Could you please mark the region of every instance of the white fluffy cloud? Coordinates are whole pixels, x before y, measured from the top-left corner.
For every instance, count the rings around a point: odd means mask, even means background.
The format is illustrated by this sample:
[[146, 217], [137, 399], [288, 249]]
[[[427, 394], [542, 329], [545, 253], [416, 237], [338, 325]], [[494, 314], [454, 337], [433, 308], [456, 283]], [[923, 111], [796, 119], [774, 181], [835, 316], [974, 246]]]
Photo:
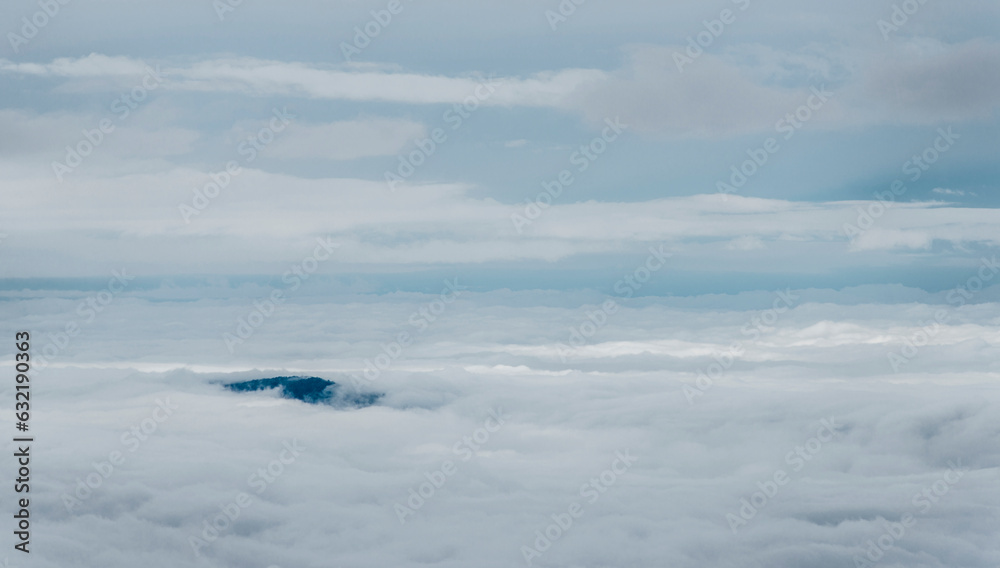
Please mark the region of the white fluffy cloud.
[[[987, 370], [1000, 348], [993, 322], [999, 305], [995, 287], [977, 294], [975, 305], [957, 307], [942, 297], [920, 293], [918, 304], [855, 303], [872, 292], [791, 291], [790, 309], [768, 315], [776, 295], [757, 293], [730, 299], [738, 309], [694, 308], [717, 298], [625, 301], [590, 341], [562, 362], [557, 348], [600, 302], [554, 308], [541, 292], [465, 294], [423, 332], [407, 320], [436, 296], [298, 298], [282, 306], [232, 355], [220, 336], [252, 307], [253, 290], [243, 297], [176, 302], [183, 290], [127, 291], [68, 343], [37, 376], [34, 397], [45, 403], [34, 421], [47, 453], [36, 469], [34, 566], [62, 566], [75, 557], [88, 566], [132, 566], [139, 557], [153, 566], [424, 566], [509, 566], [523, 563], [523, 546], [535, 546], [536, 536], [576, 501], [585, 512], [533, 565], [702, 566], [707, 556], [717, 565], [846, 565], [907, 514], [915, 520], [885, 553], [884, 563], [928, 568], [943, 565], [994, 566], [1000, 554], [989, 528], [997, 522], [994, 487], [998, 465], [995, 373]], [[317, 374], [346, 385], [403, 329], [415, 340], [365, 387], [388, 393], [384, 405], [350, 412], [220, 388], [219, 382], [289, 373]], [[87, 292], [6, 293], [20, 315], [11, 324], [36, 330], [35, 349], [42, 353]], [[189, 542], [244, 491], [253, 501], [197, 558]], [[938, 309], [949, 317], [896, 374], [886, 355], [901, 352]], [[400, 523], [397, 508], [448, 460], [456, 470]], [[126, 459], [68, 511], [64, 502], [115, 450]], [[756, 512], [733, 532], [727, 514], [741, 516], [742, 499], [753, 500]], [[770, 497], [754, 496], [764, 488], [780, 469], [789, 480]], [[614, 465], [619, 473], [597, 482], [603, 492], [580, 490]], [[285, 442], [300, 445], [302, 453], [288, 462]], [[153, 428], [160, 402], [174, 410]], [[146, 440], [127, 434], [146, 420]], [[726, 359], [733, 341], [742, 341], [742, 353]], [[617, 452], [636, 458], [624, 471]], [[259, 470], [271, 466], [270, 481], [262, 485]], [[488, 421], [492, 410], [505, 418], [503, 426]], [[713, 383], [698, 382], [699, 371], [712, 374]], [[834, 426], [816, 441], [824, 419]], [[731, 360], [720, 374], [713, 365]]]

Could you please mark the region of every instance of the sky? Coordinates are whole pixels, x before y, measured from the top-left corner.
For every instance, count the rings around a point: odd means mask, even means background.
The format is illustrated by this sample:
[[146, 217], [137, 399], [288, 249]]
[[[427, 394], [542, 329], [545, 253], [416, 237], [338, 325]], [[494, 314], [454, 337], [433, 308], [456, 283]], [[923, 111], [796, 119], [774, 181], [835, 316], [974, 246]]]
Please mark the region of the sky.
[[35, 3], [10, 3], [3, 9], [9, 32], [0, 63], [3, 141], [0, 168], [9, 205], [0, 219], [6, 237], [4, 278], [100, 278], [123, 262], [141, 276], [275, 275], [309, 253], [315, 237], [331, 238], [340, 245], [335, 262], [319, 268], [319, 274], [367, 276], [383, 289], [417, 290], [421, 274], [468, 269], [484, 275], [478, 289], [599, 289], [615, 263], [631, 264], [648, 246], [664, 244], [674, 255], [675, 286], [664, 285], [658, 293], [734, 292], [783, 286], [789, 277], [817, 287], [891, 283], [942, 290], [941, 270], [974, 266], [997, 242], [995, 211], [997, 77], [1000, 64], [995, 2], [962, 2], [961, 8], [929, 1], [896, 26], [891, 2], [802, 7], [797, 3], [741, 2], [568, 4], [533, 2], [401, 2], [395, 15], [374, 2], [298, 3], [294, 9], [246, 2], [235, 7], [211, 2], [65, 4], [28, 40]]
[[[890, 0], [805, 3], [788, 0], [480, 0], [301, 0], [292, 4], [251, 0], [15, 0], [0, 6], [0, 306], [5, 337], [29, 330], [39, 408], [35, 552], [28, 561], [8, 543], [5, 566], [460, 566], [977, 567], [1000, 566], [997, 432], [1000, 211], [1000, 4], [986, 0]], [[372, 408], [345, 410], [222, 389], [222, 383], [292, 374], [315, 376], [386, 396]], [[205, 524], [245, 494], [252, 500], [217, 538], [198, 546]], [[440, 478], [445, 480], [419, 507], [408, 503], [410, 490]], [[86, 498], [74, 492], [94, 472], [102, 481]], [[6, 343], [0, 361], [13, 368], [16, 348]], [[130, 428], [144, 423], [155, 429], [140, 440]], [[127, 458], [104, 475], [115, 450]], [[252, 477], [277, 462], [282, 474]], [[555, 522], [561, 536], [539, 538]]]

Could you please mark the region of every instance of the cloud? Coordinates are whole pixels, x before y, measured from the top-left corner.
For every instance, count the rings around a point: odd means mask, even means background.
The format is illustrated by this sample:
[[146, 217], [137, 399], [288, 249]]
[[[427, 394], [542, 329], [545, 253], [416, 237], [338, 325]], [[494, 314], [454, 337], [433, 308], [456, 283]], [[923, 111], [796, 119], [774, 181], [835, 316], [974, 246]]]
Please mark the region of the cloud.
[[746, 251], [762, 249], [767, 247], [759, 237], [751, 236], [742, 236], [730, 241], [725, 248], [732, 250], [739, 250]]
[[[94, 54], [79, 58], [60, 58], [48, 63], [17, 63], [0, 59], [0, 72], [79, 81], [78, 88], [93, 89], [95, 79], [106, 80], [106, 85], [118, 84], [155, 66], [167, 79], [164, 89], [220, 93], [237, 93], [258, 97], [295, 97], [350, 101], [379, 101], [417, 105], [461, 103], [479, 93], [477, 104], [557, 109], [578, 114], [595, 126], [616, 115], [639, 131], [659, 135], [716, 139], [772, 130], [778, 120], [808, 102], [812, 88], [833, 90], [838, 94], [815, 113], [815, 123], [825, 129], [889, 123], [926, 124], [990, 117], [998, 99], [1000, 71], [1000, 44], [983, 38], [950, 44], [931, 39], [908, 39], [868, 52], [815, 48], [801, 54], [761, 45], [731, 46], [721, 53], [705, 53], [679, 69], [674, 56], [685, 53], [685, 46], [634, 45], [628, 48], [623, 66], [613, 70], [572, 68], [534, 73], [528, 77], [490, 75], [450, 76], [409, 73], [376, 66], [345, 67], [239, 57], [204, 59], [183, 65], [147, 62], [132, 58]], [[72, 82], [62, 88], [72, 90]]]
[[932, 189], [933, 193], [944, 195], [961, 196], [970, 195], [975, 196], [976, 194], [972, 192], [967, 192], [963, 190], [956, 190], [945, 188], [939, 188], [941, 187]]
[[878, 112], [887, 119], [893, 119], [913, 124], [933, 124], [945, 121], [958, 121], [989, 118], [1000, 103], [1000, 44], [986, 40], [972, 40], [961, 43], [951, 44], [926, 39], [910, 41], [896, 45], [888, 54], [872, 59], [864, 74], [861, 95], [877, 105]]
[[619, 116], [640, 131], [686, 137], [716, 138], [769, 130], [778, 119], [805, 103], [810, 94], [808, 89], [789, 89], [762, 85], [752, 80], [741, 67], [716, 56], [705, 54], [679, 72], [673, 57], [675, 53], [684, 53], [684, 47], [641, 46], [630, 50], [625, 68], [608, 79], [585, 86], [575, 96], [574, 103], [591, 123], [601, 123], [605, 118]]
[[[1000, 339], [992, 323], [1000, 298], [993, 286], [963, 308], [924, 292], [903, 303], [855, 302], [883, 291], [793, 291], [793, 307], [767, 319], [775, 295], [765, 292], [742, 295], [731, 309], [691, 307], [712, 298], [657, 298], [624, 305], [586, 346], [561, 363], [555, 346], [596, 304], [573, 298], [563, 307], [552, 306], [543, 292], [465, 294], [420, 334], [407, 318], [437, 295], [409, 294], [294, 297], [263, 324], [234, 357], [219, 337], [253, 306], [254, 289], [215, 298], [206, 290], [128, 289], [36, 374], [47, 411], [34, 425], [47, 442], [44, 474], [33, 484], [32, 515], [50, 538], [32, 551], [39, 566], [62, 566], [84, 556], [112, 568], [134, 565], [136, 557], [165, 566], [229, 565], [328, 566], [331, 558], [353, 566], [509, 566], [523, 562], [523, 549], [575, 501], [585, 512], [555, 538], [541, 560], [561, 565], [615, 562], [636, 566], [701, 566], [710, 554], [720, 566], [750, 562], [789, 567], [808, 562], [847, 566], [905, 514], [915, 518], [882, 559], [927, 568], [940, 565], [992, 566], [1000, 551], [989, 530], [998, 515], [987, 503], [1000, 463], [993, 441], [998, 423], [996, 379], [984, 370], [997, 358]], [[402, 328], [419, 335], [372, 383], [388, 394], [383, 404], [362, 410], [342, 411], [278, 398], [272, 393], [230, 393], [219, 383], [304, 372], [347, 384]], [[7, 292], [16, 327], [36, 329], [35, 349], [43, 350], [89, 292]], [[900, 373], [893, 373], [886, 353], [899, 352], [940, 308], [950, 315]], [[197, 559], [189, 542], [243, 492], [252, 501], [199, 552], [208, 560]], [[717, 362], [734, 340], [743, 342], [743, 353], [702, 391], [697, 376]], [[401, 524], [397, 510], [449, 461], [455, 472], [428, 490]], [[629, 469], [604, 476], [603, 492], [580, 492], [612, 466], [619, 452], [635, 458]], [[755, 506], [735, 535], [728, 514], [740, 516], [744, 498]], [[790, 480], [772, 492], [766, 485], [780, 469]], [[505, 421], [490, 434], [483, 427], [493, 411]], [[125, 457], [109, 469], [111, 451]], [[918, 498], [936, 485], [935, 500]], [[689, 405], [686, 388], [701, 394]], [[0, 357], [11, 364], [10, 345]]]
[[872, 229], [857, 238], [852, 244], [853, 250], [875, 250], [903, 248], [908, 249], [926, 249], [930, 247], [932, 242], [932, 236], [929, 232], [917, 231]]
[[366, 157], [394, 155], [413, 143], [413, 140], [424, 136], [426, 129], [421, 123], [410, 121], [376, 118], [318, 124], [296, 124], [275, 140], [274, 144], [269, 146], [267, 150], [269, 156], [285, 159], [307, 159], [352, 160]]
[[[95, 159], [123, 161], [134, 158], [168, 157], [185, 154], [191, 151], [195, 142], [201, 138], [201, 133], [193, 129], [160, 124], [143, 116], [133, 117], [126, 123], [117, 124], [106, 116], [65, 112], [34, 113], [29, 111], [12, 109], [0, 109], [0, 119], [11, 135], [0, 143], [0, 155], [8, 159], [15, 156], [14, 162], [21, 160], [26, 155], [63, 161], [66, 153], [65, 146], [75, 146], [89, 134], [91, 138], [100, 141], [93, 155]], [[109, 120], [112, 130], [104, 134], [97, 131], [101, 120]]]
[[[223, 18], [205, 0], [109, 0], [47, 13], [43, 2], [0, 7], [10, 31], [40, 28], [0, 63], [0, 127], [0, 299], [7, 329], [30, 331], [34, 449], [31, 480], [32, 567], [486, 567], [524, 566], [528, 546], [542, 555], [531, 566], [847, 567], [892, 536], [878, 566], [995, 568], [1000, 561], [997, 496], [1000, 338], [1000, 231], [995, 204], [978, 188], [996, 185], [997, 1], [927, 2], [884, 41], [878, 21], [892, 14], [890, 3], [620, 1], [403, 2], [403, 13], [353, 0], [239, 4]], [[282, 399], [274, 392], [231, 392], [224, 383], [290, 375], [314, 376], [386, 395], [370, 408], [346, 410]], [[733, 195], [700, 195], [776, 131], [778, 120], [798, 111], [809, 123]], [[104, 119], [116, 126], [61, 184], [50, 167]], [[907, 158], [951, 125], [963, 140], [947, 157]], [[599, 162], [580, 157], [606, 148], [596, 135], [616, 116], [629, 130]], [[352, 63], [341, 63], [340, 43], [378, 24], [380, 32]], [[390, 189], [385, 170], [403, 172], [397, 154], [427, 164]], [[674, 56], [699, 34], [712, 44], [680, 69]], [[134, 93], [143, 99], [125, 116], [111, 106]], [[0, 365], [13, 369], [16, 343], [0, 346]], [[833, 93], [820, 109], [807, 107], [816, 88]], [[574, 11], [553, 31], [546, 10]], [[139, 87], [152, 71], [163, 76], [152, 94]], [[717, 32], [722, 4], [739, 16]], [[448, 143], [413, 144], [438, 128]], [[270, 119], [277, 112], [296, 115], [285, 129]], [[907, 181], [901, 193], [886, 192], [894, 178]], [[0, 393], [13, 400], [15, 383], [4, 381]]]
[[[85, 270], [99, 259], [143, 267], [141, 271], [197, 273], [216, 270], [258, 273], [284, 272], [283, 266], [307, 256], [317, 237], [328, 237], [341, 244], [336, 261], [364, 267], [412, 267], [458, 263], [480, 265], [518, 260], [556, 261], [595, 255], [641, 251], [650, 245], [667, 244], [687, 262], [733, 265], [727, 250], [753, 250], [775, 266], [801, 261], [854, 263], [845, 224], [859, 224], [857, 208], [867, 202], [802, 202], [734, 196], [700, 195], [628, 203], [596, 202], [553, 204], [535, 221], [518, 231], [510, 217], [523, 211], [523, 205], [508, 205], [474, 194], [472, 186], [455, 184], [407, 185], [392, 193], [384, 183], [346, 178], [310, 179], [246, 168], [186, 223], [179, 208], [194, 203], [195, 191], [213, 180], [204, 172], [182, 167], [155, 174], [138, 173], [110, 178], [85, 176], [81, 171], [58, 186], [43, 178], [18, 179], [14, 168], [0, 173], [22, 188], [33, 188], [18, 195], [19, 216], [0, 216], [22, 275], [47, 275], [46, 267], [31, 260], [53, 254], [66, 260], [59, 270]], [[1000, 243], [993, 210], [953, 207], [919, 203], [899, 203], [852, 245], [856, 251], [925, 248], [933, 239], [960, 245]], [[89, 195], [85, 203], [67, 203], [63, 196], [68, 191]], [[704, 248], [712, 240], [730, 241], [726, 247]], [[209, 241], [215, 246], [192, 246]], [[776, 245], [761, 249], [763, 241]], [[880, 262], [873, 257], [859, 262]]]
[[141, 76], [148, 72], [148, 64], [141, 60], [123, 56], [110, 56], [96, 53], [92, 53], [86, 56], [74, 58], [70, 57], [54, 58], [50, 63], [16, 62], [5, 59], [0, 59], [0, 71], [13, 74], [46, 77], [79, 78], [91, 78], [96, 77], [105, 78], [119, 76]]
[[[576, 69], [538, 73], [526, 78], [485, 76], [455, 77], [381, 71], [354, 71], [305, 63], [273, 61], [250, 58], [204, 59], [185, 66], [156, 65], [158, 72], [166, 78], [165, 89], [211, 92], [233, 92], [253, 96], [292, 96], [333, 100], [378, 101], [414, 104], [459, 104], [478, 93], [482, 104], [533, 106], [558, 106], [581, 85], [601, 78], [605, 74], [599, 70]], [[149, 64], [137, 59], [92, 54], [83, 58], [59, 58], [47, 64], [16, 63], [0, 58], [0, 72], [69, 79], [138, 76], [145, 74]]]

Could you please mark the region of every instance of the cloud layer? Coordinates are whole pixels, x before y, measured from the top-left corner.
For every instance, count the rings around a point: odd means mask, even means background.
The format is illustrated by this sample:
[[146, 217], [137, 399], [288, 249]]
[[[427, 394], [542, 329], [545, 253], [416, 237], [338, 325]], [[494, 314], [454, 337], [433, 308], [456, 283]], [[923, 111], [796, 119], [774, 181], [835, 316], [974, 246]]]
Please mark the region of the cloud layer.
[[[999, 338], [994, 329], [996, 287], [974, 295], [976, 304], [959, 307], [945, 295], [916, 294], [917, 303], [871, 304], [878, 291], [793, 291], [730, 297], [731, 309], [706, 309], [717, 297], [626, 301], [585, 345], [574, 347], [570, 335], [604, 300], [564, 298], [566, 308], [549, 307], [544, 293], [463, 294], [432, 322], [419, 323], [437, 295], [355, 296], [336, 302], [300, 299], [284, 304], [232, 354], [221, 337], [252, 309], [253, 290], [244, 290], [245, 299], [178, 301], [184, 291], [125, 292], [38, 372], [37, 398], [47, 402], [36, 423], [50, 447], [37, 488], [37, 566], [60, 566], [77, 557], [92, 565], [127, 566], [144, 557], [154, 566], [384, 566], [522, 566], [527, 547], [575, 502], [584, 512], [532, 565], [701, 566], [709, 557], [716, 565], [845, 566], [909, 514], [914, 520], [883, 554], [885, 566], [994, 565], [1000, 554], [995, 545], [997, 460], [995, 368]], [[384, 405], [349, 412], [277, 398], [271, 393], [231, 393], [218, 383], [287, 373], [317, 374], [346, 386], [387, 392]], [[83, 297], [53, 292], [32, 299], [21, 293], [7, 299], [20, 318], [12, 324], [57, 333]], [[195, 553], [190, 541], [243, 492], [252, 499], [232, 524]], [[402, 330], [414, 339], [384, 370], [372, 371]], [[895, 372], [889, 353], [907, 354], [907, 344], [924, 344]], [[106, 478], [97, 477], [114, 450], [125, 458]], [[446, 481], [409, 502], [428, 479]], [[925, 325], [941, 309], [948, 319], [932, 330]], [[769, 484], [780, 469], [788, 480], [774, 492]], [[50, 341], [40, 330], [34, 348], [43, 353]], [[127, 435], [145, 422], [146, 440]], [[620, 451], [635, 459], [628, 467], [617, 461]], [[284, 444], [303, 448], [294, 457]]]

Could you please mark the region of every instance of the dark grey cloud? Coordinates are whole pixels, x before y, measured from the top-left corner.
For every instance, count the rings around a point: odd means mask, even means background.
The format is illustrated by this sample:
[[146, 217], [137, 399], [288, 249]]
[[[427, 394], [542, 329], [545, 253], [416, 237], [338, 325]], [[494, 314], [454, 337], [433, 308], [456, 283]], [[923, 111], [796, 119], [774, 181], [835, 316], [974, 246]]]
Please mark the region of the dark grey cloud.
[[889, 113], [909, 122], [937, 123], [943, 121], [957, 121], [990, 117], [1000, 103], [1000, 43], [980, 40], [956, 45], [944, 45], [934, 42], [918, 42], [897, 48], [890, 56], [877, 58], [866, 72], [866, 93], [886, 107]]

